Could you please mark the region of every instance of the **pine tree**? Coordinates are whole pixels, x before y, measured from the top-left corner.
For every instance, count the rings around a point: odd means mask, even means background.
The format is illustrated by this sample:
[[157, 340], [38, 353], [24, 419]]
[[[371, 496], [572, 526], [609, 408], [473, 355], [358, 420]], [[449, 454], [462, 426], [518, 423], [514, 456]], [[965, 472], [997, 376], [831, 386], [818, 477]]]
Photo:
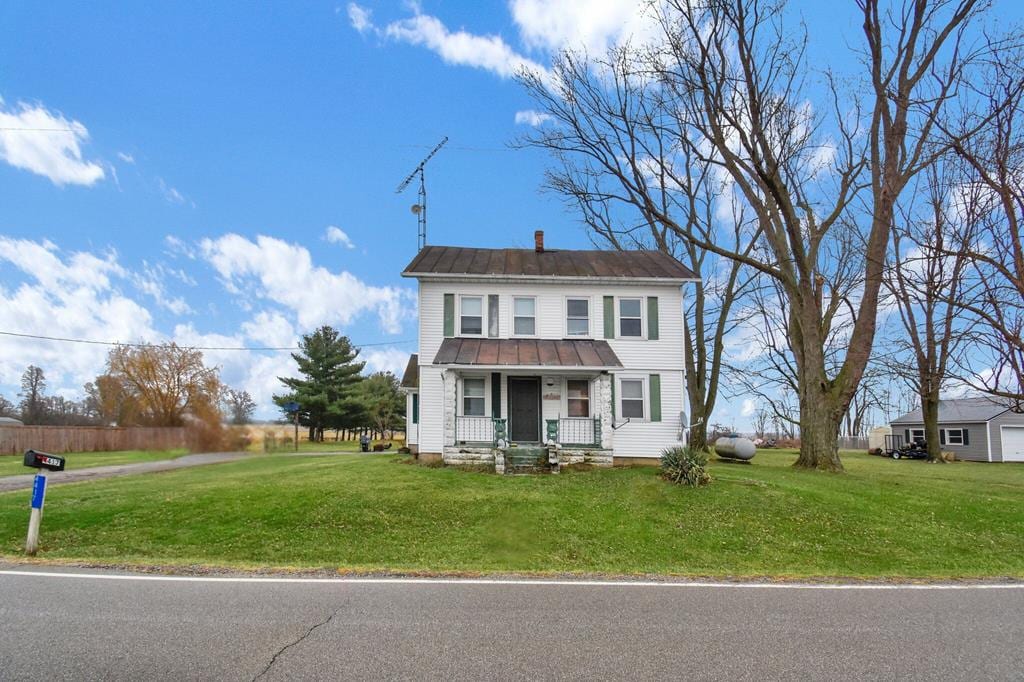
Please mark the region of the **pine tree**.
[[273, 396], [274, 403], [282, 407], [290, 401], [300, 404], [300, 423], [308, 428], [310, 441], [322, 441], [325, 429], [350, 428], [363, 419], [364, 412], [358, 389], [365, 363], [356, 361], [359, 351], [351, 345], [350, 340], [329, 326], [323, 326], [312, 333], [303, 336], [299, 352], [292, 354], [302, 378], [278, 377], [289, 390], [287, 394]]

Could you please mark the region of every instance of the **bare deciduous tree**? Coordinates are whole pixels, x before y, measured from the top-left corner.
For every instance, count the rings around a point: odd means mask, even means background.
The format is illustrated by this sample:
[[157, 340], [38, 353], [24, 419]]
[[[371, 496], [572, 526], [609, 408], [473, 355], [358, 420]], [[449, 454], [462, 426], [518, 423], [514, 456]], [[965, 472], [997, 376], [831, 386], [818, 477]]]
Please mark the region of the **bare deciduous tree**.
[[[653, 6], [662, 39], [648, 49], [619, 48], [601, 63], [566, 54], [554, 64], [550, 81], [537, 75], [523, 77], [529, 92], [558, 124], [533, 137], [533, 144], [551, 150], [561, 161], [573, 157], [587, 160], [580, 173], [605, 175], [619, 183], [614, 196], [640, 210], [646, 221], [718, 256], [734, 260], [775, 281], [784, 295], [787, 309], [787, 346], [796, 370], [802, 444], [796, 466], [841, 471], [837, 442], [840, 425], [865, 371], [875, 334], [877, 309], [895, 202], [914, 175], [931, 162], [928, 144], [935, 123], [959, 84], [967, 58], [959, 51], [963, 33], [983, 2], [976, 0], [907, 0], [897, 11], [882, 11], [877, 0], [857, 0], [866, 38], [865, 67], [871, 95], [865, 108], [855, 98], [844, 104], [831, 76], [824, 97], [815, 97], [807, 82], [806, 33], [785, 24], [784, 2], [768, 0], [668, 0]], [[650, 176], [665, 176], [677, 184], [687, 170], [666, 162], [681, 150], [714, 170], [713, 176], [749, 209], [752, 219], [738, 244], [686, 229], [661, 192], [651, 190]], [[863, 275], [841, 364], [831, 373], [825, 348], [833, 329], [823, 289], [834, 266], [827, 257], [836, 225], [854, 225], [859, 198], [865, 199], [867, 219], [862, 229]], [[616, 87], [622, 81], [636, 87]]]
[[937, 162], [923, 174], [899, 209], [893, 231], [893, 250], [885, 281], [900, 322], [888, 343], [892, 351], [886, 363], [889, 371], [905, 380], [919, 397], [925, 429], [925, 437], [930, 462], [942, 462], [938, 415], [941, 391], [951, 378], [950, 365], [969, 338], [969, 323], [965, 318], [960, 302], [971, 298], [972, 283], [965, 277], [969, 262], [968, 251], [972, 239], [970, 230], [959, 225], [957, 215], [971, 208], [957, 205], [961, 200], [972, 204], [976, 197], [959, 195], [956, 181], [947, 165]]

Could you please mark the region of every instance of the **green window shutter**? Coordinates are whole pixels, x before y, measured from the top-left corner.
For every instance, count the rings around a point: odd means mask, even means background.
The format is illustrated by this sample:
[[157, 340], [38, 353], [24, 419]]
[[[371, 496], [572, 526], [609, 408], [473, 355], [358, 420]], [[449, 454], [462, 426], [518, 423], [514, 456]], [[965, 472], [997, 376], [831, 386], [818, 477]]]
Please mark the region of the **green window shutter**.
[[963, 439], [963, 445], [969, 445], [969, 434], [968, 429], [964, 428], [962, 432], [963, 436], [962, 441]]
[[614, 422], [616, 414], [616, 397], [615, 384], [616, 382], [613, 374], [611, 377], [611, 399], [612, 407], [611, 405], [612, 421]]
[[659, 320], [658, 297], [647, 297], [647, 304], [648, 326], [648, 340], [659, 340]]
[[604, 339], [615, 339], [615, 321], [614, 300], [614, 296], [604, 296], [603, 300], [604, 316]]
[[419, 424], [419, 393], [412, 393], [412, 424]]
[[444, 294], [444, 311], [443, 315], [444, 333], [444, 337], [449, 338], [454, 337], [455, 307], [454, 294]]
[[946, 442], [946, 434], [945, 429], [940, 429], [939, 434], [940, 432], [940, 444], [945, 446]]
[[492, 412], [492, 418], [501, 418], [501, 373], [496, 372], [491, 374], [491, 390]]
[[651, 422], [660, 422], [662, 418], [661, 401], [661, 395], [660, 374], [651, 374], [649, 378], [649, 386], [650, 418]]

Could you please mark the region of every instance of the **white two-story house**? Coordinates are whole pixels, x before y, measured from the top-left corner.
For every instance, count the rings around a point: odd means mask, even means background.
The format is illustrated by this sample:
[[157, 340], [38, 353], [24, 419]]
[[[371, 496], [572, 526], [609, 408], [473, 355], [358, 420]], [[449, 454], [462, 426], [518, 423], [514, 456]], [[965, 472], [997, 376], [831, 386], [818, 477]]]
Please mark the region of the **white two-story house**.
[[485, 249], [427, 245], [401, 273], [419, 281], [419, 352], [411, 358], [401, 384], [408, 395], [408, 446], [422, 459], [441, 459], [448, 464], [492, 464], [502, 472], [509, 457], [543, 448], [557, 464], [584, 462], [601, 465], [656, 460], [663, 449], [681, 444], [684, 426], [683, 285], [694, 280], [693, 273], [671, 256], [654, 251], [545, 250], [542, 231], [535, 233], [536, 249]]

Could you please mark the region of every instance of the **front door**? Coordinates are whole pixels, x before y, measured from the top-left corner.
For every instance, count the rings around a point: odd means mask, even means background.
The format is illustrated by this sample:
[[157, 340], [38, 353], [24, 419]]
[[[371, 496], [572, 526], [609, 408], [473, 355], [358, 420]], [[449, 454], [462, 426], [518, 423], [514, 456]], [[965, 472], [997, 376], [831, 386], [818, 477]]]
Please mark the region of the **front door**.
[[514, 442], [540, 442], [540, 379], [536, 377], [508, 377], [508, 384], [509, 439]]

